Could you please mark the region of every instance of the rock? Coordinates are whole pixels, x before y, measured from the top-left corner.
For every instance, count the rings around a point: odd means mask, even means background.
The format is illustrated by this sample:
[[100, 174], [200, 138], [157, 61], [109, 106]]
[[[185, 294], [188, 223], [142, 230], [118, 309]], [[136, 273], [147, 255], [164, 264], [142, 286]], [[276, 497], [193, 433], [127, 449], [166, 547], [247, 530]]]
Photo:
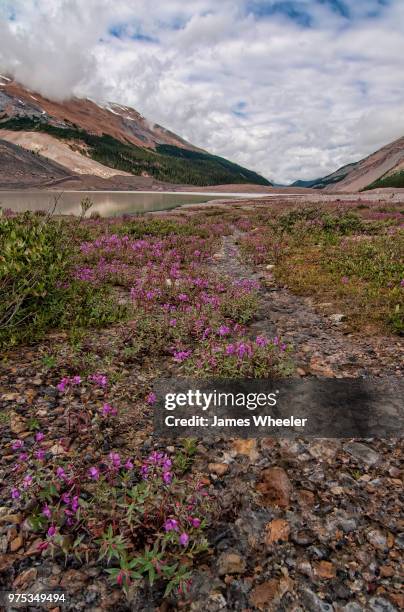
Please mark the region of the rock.
[[398, 610], [403, 610], [404, 608], [404, 594], [400, 593], [390, 593], [389, 596], [394, 605], [396, 605]]
[[311, 443], [308, 448], [308, 451], [312, 457], [319, 459], [326, 459], [330, 460], [334, 459], [340, 447], [340, 443], [338, 440], [334, 440], [330, 439], [324, 440], [319, 439]]
[[291, 540], [296, 544], [302, 546], [307, 546], [311, 544], [315, 541], [316, 537], [314, 533], [309, 529], [303, 528], [292, 532], [291, 536]]
[[315, 498], [314, 493], [308, 490], [303, 489], [298, 491], [297, 496], [297, 500], [299, 504], [302, 508], [311, 508], [314, 504]]
[[254, 462], [259, 458], [259, 454], [257, 450], [257, 439], [236, 439], [233, 443], [233, 447], [236, 452], [236, 454], [240, 455], [244, 455], [249, 457], [250, 461]]
[[380, 567], [380, 574], [382, 578], [389, 577], [391, 577], [395, 575], [395, 568], [390, 565], [385, 565]]
[[220, 577], [227, 574], [241, 574], [245, 572], [246, 568], [246, 564], [244, 560], [238, 553], [232, 552], [225, 552], [220, 555], [218, 562], [218, 573]]
[[322, 358], [317, 357], [313, 356], [310, 361], [310, 372], [315, 375], [318, 375], [330, 378], [335, 378], [335, 373], [328, 364], [324, 362]]
[[316, 575], [322, 579], [332, 579], [336, 577], [336, 570], [332, 563], [327, 561], [321, 561], [315, 564], [314, 569]]
[[371, 612], [397, 612], [397, 609], [386, 599], [382, 597], [372, 597], [369, 601], [368, 605]]
[[9, 547], [11, 552], [15, 552], [19, 550], [23, 545], [23, 539], [21, 535], [19, 535], [11, 541]]
[[275, 267], [275, 265], [273, 264], [269, 264], [266, 266], [266, 270], [273, 270]]
[[224, 474], [228, 472], [229, 468], [228, 464], [222, 463], [209, 463], [208, 466], [209, 472], [216, 474], [219, 476], [223, 476]]
[[293, 584], [292, 581], [286, 578], [281, 578], [280, 580], [276, 579], [272, 579], [257, 586], [251, 592], [249, 600], [251, 604], [260, 610], [271, 610], [273, 605], [279, 603], [282, 598], [287, 591], [291, 590]]
[[332, 323], [337, 325], [341, 323], [346, 317], [344, 314], [340, 313], [336, 313], [329, 316], [329, 319]]
[[29, 568], [18, 575], [15, 579], [13, 583], [13, 587], [16, 588], [22, 587], [25, 588], [35, 581], [37, 577], [37, 568]]
[[10, 427], [11, 431], [15, 434], [18, 435], [25, 431], [26, 428], [25, 419], [21, 417], [21, 416], [14, 412], [10, 412]]
[[380, 460], [380, 455], [375, 451], [366, 445], [358, 442], [351, 442], [344, 445], [344, 450], [354, 457], [357, 461], [362, 462], [370, 466], [377, 464]]
[[290, 503], [290, 499], [292, 491], [292, 485], [284, 469], [279, 467], [271, 467], [262, 471], [262, 482], [257, 485], [257, 490], [263, 495], [263, 501], [266, 506], [278, 506], [281, 508], [288, 508]]
[[[16, 525], [20, 524], [22, 518], [21, 514], [6, 514], [2, 516], [0, 514], [0, 524], [2, 523], [7, 524], [11, 524], [9, 523]], [[10, 510], [9, 508], [6, 510]]]
[[266, 538], [265, 540], [267, 545], [271, 545], [278, 542], [287, 542], [289, 538], [290, 530], [289, 524], [286, 520], [282, 519], [275, 519], [269, 523], [266, 528], [267, 530]]
[[50, 448], [50, 452], [54, 455], [62, 455], [66, 453], [66, 452], [65, 448], [61, 445], [59, 444], [55, 444]]
[[77, 570], [71, 569], [64, 572], [61, 579], [60, 584], [61, 587], [66, 589], [70, 592], [79, 592], [83, 591], [83, 586], [87, 580], [86, 574]]
[[307, 588], [301, 589], [301, 598], [302, 602], [307, 610], [311, 612], [333, 612], [333, 607], [329, 604], [320, 599], [314, 592]]
[[387, 539], [385, 535], [378, 530], [377, 529], [373, 529], [367, 533], [367, 539], [372, 546], [377, 549], [380, 550], [385, 550], [387, 547]]

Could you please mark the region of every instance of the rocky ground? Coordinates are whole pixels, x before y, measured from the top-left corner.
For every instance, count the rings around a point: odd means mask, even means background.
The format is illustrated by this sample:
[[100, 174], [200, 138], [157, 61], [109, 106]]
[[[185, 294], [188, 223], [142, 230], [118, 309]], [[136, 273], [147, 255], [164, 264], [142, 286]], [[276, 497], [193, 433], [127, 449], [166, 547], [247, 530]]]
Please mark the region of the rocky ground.
[[[402, 510], [402, 443], [397, 440], [278, 439], [268, 438], [257, 440], [217, 440], [211, 444], [200, 439], [192, 470], [202, 475], [211, 495], [220, 509], [208, 532], [209, 549], [198, 562], [188, 594], [174, 594], [163, 600], [160, 589], [141, 584], [130, 590], [126, 599], [119, 589], [111, 587], [98, 564], [85, 564], [71, 559], [66, 563], [39, 551], [37, 537], [4, 500], [0, 508], [0, 584], [7, 589], [20, 592], [61, 589], [69, 594], [68, 610], [111, 610], [158, 611], [183, 610], [214, 612], [224, 610], [251, 611], [260, 610], [302, 612], [393, 612], [404, 608], [404, 598], [401, 581], [404, 540]], [[295, 297], [286, 287], [276, 286], [267, 267], [252, 269], [240, 260], [237, 242], [240, 233], [236, 232], [223, 238], [222, 247], [211, 260], [215, 269], [235, 279], [254, 278], [262, 282], [259, 311], [250, 329], [252, 334], [280, 335], [295, 346], [296, 376], [347, 377], [391, 374], [402, 377], [402, 342], [381, 337], [363, 338], [348, 332], [340, 313], [326, 314], [308, 298]], [[36, 420], [57, 441], [63, 433], [66, 406], [57, 394], [55, 377], [44, 359], [50, 344], [57, 342], [63, 347], [63, 333], [27, 351], [16, 350], [4, 360], [0, 370], [0, 406], [3, 423], [0, 466], [0, 485], [6, 485], [12, 459], [8, 443], [17, 436], [30, 440], [32, 422]], [[144, 451], [175, 448], [152, 434], [152, 408], [143, 406], [123, 415], [113, 439], [105, 439], [103, 451], [126, 446]], [[149, 364], [126, 369], [124, 381], [115, 383], [122, 399], [141, 397], [164, 368], [159, 372]], [[69, 457], [97, 452], [91, 439], [67, 439], [64, 445], [49, 451]], [[116, 329], [100, 333], [96, 342], [106, 350]], [[70, 360], [69, 349], [61, 349], [60, 359]], [[95, 398], [90, 395], [84, 399], [90, 406]]]

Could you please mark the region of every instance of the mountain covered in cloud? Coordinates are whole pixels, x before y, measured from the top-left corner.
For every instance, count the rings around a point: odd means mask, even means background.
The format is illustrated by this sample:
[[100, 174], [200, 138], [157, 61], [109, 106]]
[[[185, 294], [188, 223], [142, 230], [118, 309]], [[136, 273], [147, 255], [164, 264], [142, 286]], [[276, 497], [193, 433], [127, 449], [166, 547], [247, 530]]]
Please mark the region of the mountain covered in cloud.
[[271, 186], [270, 182], [258, 174], [232, 162], [196, 147], [172, 132], [159, 125], [151, 123], [135, 110], [127, 106], [107, 102], [101, 104], [89, 99], [72, 98], [65, 101], [53, 101], [27, 89], [6, 76], [0, 76], [0, 138], [8, 142], [39, 154], [76, 174], [91, 175], [107, 179], [117, 175], [126, 176], [134, 175], [170, 183], [206, 186], [222, 184], [252, 184]]
[[394, 188], [404, 187], [404, 136], [383, 147], [360, 161], [343, 166], [334, 172], [324, 177], [308, 181], [297, 181], [292, 185], [295, 187], [308, 187], [316, 189], [324, 189], [335, 192], [357, 192], [363, 190], [378, 188], [386, 188], [390, 187]]

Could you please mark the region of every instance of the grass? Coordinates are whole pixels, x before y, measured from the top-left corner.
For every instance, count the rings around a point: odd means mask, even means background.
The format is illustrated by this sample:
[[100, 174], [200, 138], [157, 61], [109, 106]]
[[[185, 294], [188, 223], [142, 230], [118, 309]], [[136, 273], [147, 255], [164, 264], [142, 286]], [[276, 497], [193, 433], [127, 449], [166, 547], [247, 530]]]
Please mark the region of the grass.
[[273, 215], [262, 223], [252, 242], [250, 236], [242, 241], [243, 250], [249, 258], [259, 264], [270, 263], [276, 264], [274, 270], [275, 279], [300, 295], [313, 296], [319, 302], [331, 302], [334, 310], [345, 314], [349, 325], [352, 330], [383, 333], [404, 334], [403, 312], [404, 234], [400, 226], [400, 208], [392, 206], [382, 212], [388, 216], [381, 221], [377, 216], [380, 211], [360, 205], [349, 209], [319, 209], [308, 206], [300, 207], [286, 213], [282, 211]]

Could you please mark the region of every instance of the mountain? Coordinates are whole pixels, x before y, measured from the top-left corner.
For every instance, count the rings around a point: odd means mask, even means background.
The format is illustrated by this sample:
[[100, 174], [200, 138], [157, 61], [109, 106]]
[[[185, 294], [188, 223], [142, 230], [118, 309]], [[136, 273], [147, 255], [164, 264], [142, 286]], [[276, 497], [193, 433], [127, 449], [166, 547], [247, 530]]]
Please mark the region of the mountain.
[[167, 182], [202, 186], [221, 184], [254, 184], [270, 186], [270, 182], [258, 174], [232, 162], [198, 148], [160, 125], [150, 123], [135, 110], [129, 107], [112, 103], [100, 104], [92, 100], [75, 98], [62, 102], [49, 100], [37, 93], [29, 91], [8, 77], [0, 76], [0, 139], [19, 145], [28, 150], [34, 151], [64, 167], [72, 174], [91, 175], [107, 179], [118, 174], [124, 176], [141, 176]]
[[31, 186], [41, 185], [50, 181], [55, 182], [68, 178], [69, 174], [66, 169], [50, 160], [26, 150], [21, 147], [0, 139], [0, 183], [1, 187], [6, 188], [25, 187], [27, 184]]
[[349, 164], [340, 168], [335, 172], [324, 177], [310, 181], [297, 181], [292, 185], [295, 187], [310, 187], [316, 189], [326, 189], [326, 191], [339, 192], [356, 192], [369, 189], [388, 187], [404, 187], [404, 137], [403, 137], [385, 146], [374, 153], [355, 163]]

